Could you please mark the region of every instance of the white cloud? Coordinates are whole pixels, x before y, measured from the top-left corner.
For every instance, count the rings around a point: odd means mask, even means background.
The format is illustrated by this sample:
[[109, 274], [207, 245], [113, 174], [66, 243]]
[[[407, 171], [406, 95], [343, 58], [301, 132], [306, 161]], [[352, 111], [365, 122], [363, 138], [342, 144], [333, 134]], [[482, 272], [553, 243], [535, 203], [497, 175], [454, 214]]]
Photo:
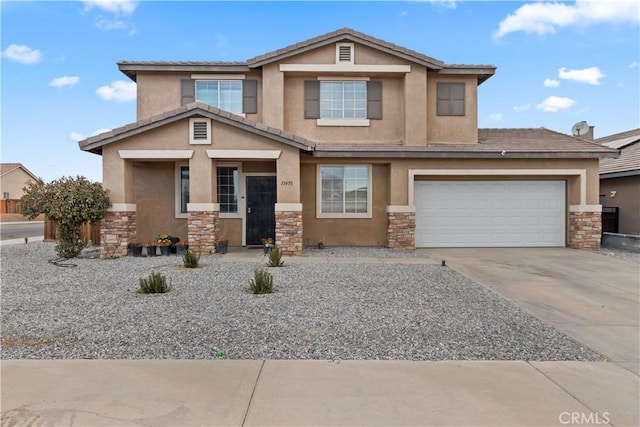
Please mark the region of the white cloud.
[[99, 135], [99, 134], [111, 131], [113, 129], [102, 128], [97, 130], [91, 135], [94, 136]]
[[496, 121], [498, 121], [502, 120], [503, 116], [501, 113], [494, 113], [489, 115], [489, 119]]
[[48, 84], [49, 86], [56, 87], [73, 86], [77, 84], [79, 81], [79, 77], [77, 76], [63, 76], [54, 79]]
[[135, 10], [137, 6], [137, 2], [129, 0], [88, 0], [83, 2], [85, 6], [84, 10], [87, 11], [91, 10], [95, 8], [118, 16], [128, 16], [132, 14]]
[[128, 25], [124, 22], [120, 20], [110, 20], [100, 16], [95, 19], [95, 26], [99, 29], [103, 31], [107, 31], [127, 29]]
[[136, 82], [128, 82], [119, 80], [111, 83], [112, 84], [99, 87], [96, 91], [97, 95], [106, 100], [114, 100], [120, 102], [125, 102], [134, 101], [136, 98]]
[[554, 80], [548, 78], [544, 80], [544, 83], [543, 83], [545, 87], [557, 87], [561, 84], [560, 83], [558, 80]]
[[20, 63], [29, 65], [34, 64], [42, 60], [42, 56], [39, 50], [30, 48], [29, 46], [24, 45], [10, 44], [2, 53], [2, 57], [12, 61]]
[[510, 14], [500, 23], [498, 28], [493, 35], [497, 39], [510, 33], [520, 31], [541, 35], [546, 34], [555, 34], [557, 29], [570, 26], [587, 26], [593, 24], [605, 22], [615, 23], [620, 22], [640, 22], [640, 3], [636, 0], [594, 1], [590, 0], [576, 0], [575, 4], [571, 5], [559, 3], [541, 2], [526, 4], [517, 9], [514, 13]]
[[572, 99], [565, 97], [561, 97], [551, 96], [546, 99], [541, 103], [535, 106], [545, 112], [555, 112], [569, 108], [575, 104], [576, 102]]
[[525, 104], [527, 105], [515, 106], [514, 105], [513, 110], [516, 111], [528, 111], [530, 108], [530, 104]]
[[426, 0], [426, 1], [446, 8], [455, 9], [457, 6], [457, 0]]
[[637, 61], [635, 61], [631, 62], [628, 66], [628, 68], [638, 68], [639, 65]]
[[563, 67], [558, 70], [560, 79], [569, 80], [581, 83], [585, 83], [593, 85], [600, 85], [600, 80], [606, 76], [605, 74], [600, 71], [598, 67], [593, 67], [585, 69], [579, 70], [568, 70]]
[[77, 142], [82, 140], [86, 138], [81, 134], [76, 132], [71, 132], [69, 136], [70, 139]]

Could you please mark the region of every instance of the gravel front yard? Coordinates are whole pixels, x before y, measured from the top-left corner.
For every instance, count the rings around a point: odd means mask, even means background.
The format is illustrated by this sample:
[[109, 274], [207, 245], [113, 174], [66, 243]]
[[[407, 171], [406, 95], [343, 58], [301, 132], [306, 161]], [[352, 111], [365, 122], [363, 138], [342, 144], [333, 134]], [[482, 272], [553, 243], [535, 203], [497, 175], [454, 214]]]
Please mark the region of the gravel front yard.
[[[274, 276], [277, 293], [255, 297], [249, 290], [248, 281], [260, 263], [221, 261], [218, 255], [201, 258], [202, 268], [191, 270], [179, 269], [180, 257], [133, 258], [129, 257], [113, 260], [73, 259], [77, 267], [58, 267], [46, 262], [56, 257], [52, 243], [4, 246], [1, 251], [1, 274], [2, 358], [72, 359], [77, 358], [166, 358], [211, 359], [222, 357], [237, 359], [367, 359], [434, 360], [476, 359], [497, 360], [602, 360], [599, 356], [480, 285], [474, 283], [450, 269], [437, 265], [363, 264], [291, 262], [285, 256], [285, 267], [268, 269]], [[142, 295], [137, 293], [138, 281], [153, 271], [164, 273], [172, 281], [172, 290], [168, 294]]]

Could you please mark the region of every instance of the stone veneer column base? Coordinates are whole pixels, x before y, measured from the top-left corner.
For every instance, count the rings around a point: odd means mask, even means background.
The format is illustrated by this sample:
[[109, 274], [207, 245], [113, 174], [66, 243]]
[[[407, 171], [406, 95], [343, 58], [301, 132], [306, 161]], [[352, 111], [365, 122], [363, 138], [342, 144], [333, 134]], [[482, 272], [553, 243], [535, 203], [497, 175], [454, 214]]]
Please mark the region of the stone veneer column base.
[[129, 243], [134, 242], [136, 237], [136, 211], [126, 211], [120, 212], [108, 211], [101, 222], [100, 229], [100, 254], [101, 258], [118, 258], [123, 256], [127, 256]]
[[276, 245], [281, 249], [283, 254], [290, 255], [301, 255], [303, 250], [303, 232], [302, 211], [275, 211], [276, 231]]
[[394, 249], [415, 249], [415, 212], [393, 212], [388, 209], [387, 216], [387, 247]]
[[188, 214], [188, 221], [187, 228], [189, 249], [200, 254], [207, 253], [211, 253], [215, 252], [219, 231], [219, 211], [190, 211]]
[[599, 249], [601, 242], [601, 212], [569, 212], [569, 247], [576, 249]]

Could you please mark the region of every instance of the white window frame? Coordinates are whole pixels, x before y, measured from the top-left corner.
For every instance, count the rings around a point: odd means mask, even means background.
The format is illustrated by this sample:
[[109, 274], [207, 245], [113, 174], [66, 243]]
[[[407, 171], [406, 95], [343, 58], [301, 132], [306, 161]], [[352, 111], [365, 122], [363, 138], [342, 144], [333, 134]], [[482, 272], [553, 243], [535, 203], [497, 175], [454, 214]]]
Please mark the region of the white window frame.
[[[361, 219], [371, 219], [373, 210], [373, 180], [372, 176], [373, 168], [373, 164], [318, 164], [316, 168], [316, 218]], [[367, 195], [367, 212], [363, 213], [322, 213], [322, 168], [326, 167], [340, 167], [344, 168], [351, 167], [366, 167], [368, 172]]]
[[[194, 81], [194, 86], [195, 100], [198, 101], [198, 82], [218, 82], [218, 105], [213, 105], [212, 106], [237, 115], [245, 116], [242, 110], [243, 94], [244, 86], [243, 82], [243, 78], [227, 78], [223, 79], [198, 79]], [[240, 82], [240, 111], [231, 111], [222, 109], [219, 105], [220, 95], [220, 91], [219, 86], [221, 82]], [[203, 101], [199, 101], [209, 105], [211, 105]]]
[[[190, 118], [189, 121], [189, 145], [211, 145], [212, 138], [211, 137], [211, 120], [206, 118]], [[207, 131], [207, 139], [203, 140], [196, 140], [194, 134], [194, 123], [206, 123]]]
[[[188, 212], [181, 212], [182, 189], [181, 182], [181, 168], [185, 167], [189, 168], [189, 162], [175, 162], [175, 199], [174, 203], [175, 211], [175, 218], [180, 219], [188, 219]], [[191, 178], [189, 175], [189, 181]]]
[[242, 218], [244, 210], [244, 202], [245, 198], [244, 195], [245, 191], [242, 184], [243, 179], [242, 164], [241, 162], [217, 162], [215, 170], [216, 182], [216, 203], [219, 203], [217, 187], [218, 186], [217, 179], [218, 178], [217, 169], [220, 167], [236, 167], [238, 174], [237, 191], [238, 195], [237, 206], [237, 212], [222, 212], [220, 207], [219, 218]]
[[[345, 126], [369, 126], [369, 121], [367, 118], [367, 79], [328, 79], [324, 80], [320, 80], [320, 104], [319, 108], [320, 114], [318, 121], [318, 126], [335, 125], [341, 123]], [[323, 100], [322, 95], [322, 88], [323, 84], [331, 84], [339, 83], [343, 85], [343, 99], [342, 112], [343, 116], [345, 111], [344, 102], [344, 83], [363, 83], [365, 91], [364, 102], [364, 117], [337, 117], [338, 118], [330, 117], [322, 117], [323, 108], [322, 107]]]

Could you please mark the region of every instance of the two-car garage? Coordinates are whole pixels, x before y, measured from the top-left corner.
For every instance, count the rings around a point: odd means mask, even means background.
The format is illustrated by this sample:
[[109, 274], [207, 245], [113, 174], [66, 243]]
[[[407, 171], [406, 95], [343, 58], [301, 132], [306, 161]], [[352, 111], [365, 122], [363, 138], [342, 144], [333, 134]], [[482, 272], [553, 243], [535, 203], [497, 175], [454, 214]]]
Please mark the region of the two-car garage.
[[416, 214], [415, 243], [416, 247], [552, 247], [565, 245], [566, 190], [564, 180], [472, 180], [438, 180], [420, 181], [416, 180], [414, 190], [414, 199]]

